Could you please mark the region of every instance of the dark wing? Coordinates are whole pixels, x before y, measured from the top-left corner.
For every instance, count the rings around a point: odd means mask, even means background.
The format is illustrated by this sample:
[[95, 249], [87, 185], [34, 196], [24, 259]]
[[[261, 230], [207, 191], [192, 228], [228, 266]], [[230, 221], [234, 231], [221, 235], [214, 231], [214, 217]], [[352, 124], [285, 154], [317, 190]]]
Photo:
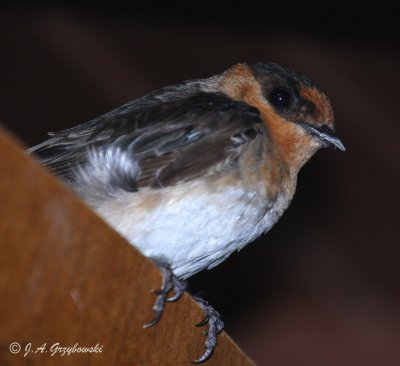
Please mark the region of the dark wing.
[[[242, 148], [265, 132], [258, 110], [240, 102], [234, 101], [221, 94], [200, 93], [178, 101], [172, 101], [141, 109], [125, 108], [123, 113], [116, 110], [85, 124], [53, 134], [51, 139], [29, 150], [38, 156], [42, 163], [62, 179], [68, 181], [73, 179], [74, 172], [78, 166], [84, 167], [87, 162], [88, 151], [105, 149], [111, 146], [125, 152], [140, 165], [140, 173], [131, 184], [136, 187], [150, 186], [154, 188], [171, 185], [179, 182], [186, 181], [211, 172], [215, 169], [228, 169], [236, 164], [238, 155]], [[126, 188], [126, 182], [120, 184]]]

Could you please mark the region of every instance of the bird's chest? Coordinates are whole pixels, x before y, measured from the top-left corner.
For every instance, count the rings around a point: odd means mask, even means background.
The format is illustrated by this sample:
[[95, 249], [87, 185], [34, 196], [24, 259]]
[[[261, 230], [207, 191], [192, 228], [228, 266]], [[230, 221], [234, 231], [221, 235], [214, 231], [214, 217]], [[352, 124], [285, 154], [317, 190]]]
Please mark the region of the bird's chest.
[[121, 198], [107, 202], [97, 208], [98, 213], [145, 255], [169, 263], [178, 275], [184, 276], [219, 263], [233, 251], [239, 249], [269, 228], [270, 222], [265, 220], [266, 214], [275, 204], [267, 197], [265, 187], [261, 184], [248, 186], [234, 177], [227, 177], [223, 180], [199, 180], [157, 190], [145, 190], [133, 193], [127, 193]]

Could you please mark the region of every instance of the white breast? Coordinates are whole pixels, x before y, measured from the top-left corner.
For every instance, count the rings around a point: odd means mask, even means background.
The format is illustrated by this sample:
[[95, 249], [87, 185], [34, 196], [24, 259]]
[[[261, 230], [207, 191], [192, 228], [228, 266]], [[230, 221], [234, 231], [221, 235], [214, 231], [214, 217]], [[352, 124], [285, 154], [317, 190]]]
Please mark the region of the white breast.
[[94, 209], [132, 244], [146, 256], [169, 264], [176, 275], [182, 278], [186, 278], [205, 268], [211, 268], [227, 258], [232, 252], [241, 248], [272, 226], [279, 217], [281, 212], [275, 208], [276, 202], [268, 202], [262, 185], [250, 191], [239, 185], [223, 185], [218, 181], [211, 184], [209, 180], [198, 180], [156, 190], [143, 190], [131, 193], [125, 193], [118, 198], [106, 201]]

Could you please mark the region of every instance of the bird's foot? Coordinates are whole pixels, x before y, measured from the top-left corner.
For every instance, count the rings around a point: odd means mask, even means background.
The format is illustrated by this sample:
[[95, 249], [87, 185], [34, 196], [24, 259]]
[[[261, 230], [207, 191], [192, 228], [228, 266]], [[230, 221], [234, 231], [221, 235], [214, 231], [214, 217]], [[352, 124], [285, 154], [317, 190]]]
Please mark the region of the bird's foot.
[[[175, 276], [169, 266], [163, 266], [161, 269], [163, 280], [161, 289], [154, 292], [157, 296], [153, 309], [155, 314], [154, 318], [142, 327], [149, 328], [157, 324], [163, 313], [166, 303], [177, 301], [185, 291], [187, 287], [187, 283]], [[199, 297], [194, 297], [194, 299], [201, 308], [204, 314], [204, 318], [200, 323], [196, 324], [197, 327], [201, 327], [208, 324], [208, 330], [204, 332], [206, 336], [205, 346], [206, 350], [202, 356], [192, 363], [201, 363], [206, 361], [212, 354], [217, 344], [217, 335], [221, 332], [224, 327], [224, 324], [220, 317], [220, 314], [205, 300]], [[168, 296], [172, 289], [174, 292], [173, 296], [168, 297]]]
[[203, 311], [205, 318], [199, 323], [195, 326], [201, 327], [208, 324], [208, 330], [205, 332], [206, 336], [205, 346], [206, 350], [202, 356], [192, 363], [201, 363], [207, 360], [212, 354], [217, 344], [217, 335], [222, 331], [224, 327], [224, 323], [221, 319], [220, 315], [207, 301], [203, 299], [198, 297], [194, 297], [194, 299], [199, 305]]
[[[154, 292], [157, 296], [153, 309], [155, 314], [154, 318], [148, 323], [142, 326], [147, 329], [157, 324], [161, 318], [165, 307], [166, 302], [173, 302], [178, 300], [186, 290], [187, 283], [175, 276], [169, 266], [163, 266], [161, 268], [162, 278], [163, 276], [162, 288], [159, 290], [155, 290]], [[174, 295], [170, 297], [167, 295], [174, 289]]]

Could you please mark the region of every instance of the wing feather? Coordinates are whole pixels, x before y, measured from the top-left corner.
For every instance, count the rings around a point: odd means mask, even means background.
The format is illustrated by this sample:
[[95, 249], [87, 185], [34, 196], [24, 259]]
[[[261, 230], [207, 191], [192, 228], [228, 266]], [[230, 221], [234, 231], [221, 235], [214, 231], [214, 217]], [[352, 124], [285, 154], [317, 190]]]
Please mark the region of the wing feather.
[[[155, 188], [176, 184], [204, 175], [211, 174], [221, 166], [234, 166], [239, 151], [250, 142], [265, 132], [265, 128], [261, 121], [257, 110], [243, 103], [234, 101], [222, 94], [208, 93], [202, 92], [185, 98], [154, 104], [140, 108], [121, 108], [80, 126], [52, 134], [52, 138], [29, 150], [38, 156], [42, 163], [67, 183], [74, 185], [76, 172], [84, 170], [90, 162], [88, 151], [103, 151], [110, 148], [124, 152], [124, 156], [133, 161], [140, 167], [140, 173], [136, 174], [131, 184], [136, 189], [147, 186]], [[118, 180], [113, 178], [113, 185], [119, 185]], [[126, 182], [120, 182], [120, 186], [126, 188]], [[100, 163], [97, 158], [96, 163]]]

